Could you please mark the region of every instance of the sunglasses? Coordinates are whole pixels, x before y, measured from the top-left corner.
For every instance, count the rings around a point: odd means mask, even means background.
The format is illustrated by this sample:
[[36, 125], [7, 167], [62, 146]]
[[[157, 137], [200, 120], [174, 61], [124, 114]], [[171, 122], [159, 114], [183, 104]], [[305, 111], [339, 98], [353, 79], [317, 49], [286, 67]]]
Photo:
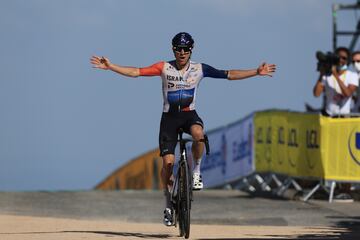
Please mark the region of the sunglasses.
[[354, 60], [351, 62], [356, 63], [360, 63], [360, 60]]
[[348, 60], [348, 57], [343, 56], [339, 56], [339, 58], [344, 60]]
[[180, 46], [175, 46], [174, 45], [173, 50], [177, 52], [181, 52], [182, 50], [186, 53], [191, 52], [192, 49], [193, 48], [189, 47], [184, 46], [186, 47]]

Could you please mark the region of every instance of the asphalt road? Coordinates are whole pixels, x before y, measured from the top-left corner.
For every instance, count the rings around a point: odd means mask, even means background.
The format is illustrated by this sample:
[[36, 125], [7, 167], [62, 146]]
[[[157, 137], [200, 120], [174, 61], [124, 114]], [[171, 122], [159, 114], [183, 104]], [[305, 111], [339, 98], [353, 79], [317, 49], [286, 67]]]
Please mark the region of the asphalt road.
[[[348, 203], [329, 203], [325, 201], [319, 201], [311, 200], [307, 202], [255, 197], [243, 192], [232, 190], [208, 190], [200, 192], [195, 192], [194, 201], [192, 209], [192, 224], [207, 225], [226, 225], [250, 227], [262, 226], [267, 227], [273, 226], [300, 227], [322, 227], [338, 229], [340, 228], [353, 235], [346, 235], [347, 238], [327, 238], [331, 239], [351, 239], [356, 236], [356, 239], [360, 239], [360, 202]], [[0, 215], [42, 217], [77, 220], [114, 221], [149, 224], [153, 223], [161, 225], [164, 201], [162, 191], [86, 191], [80, 192], [64, 191], [62, 192], [0, 192]], [[316, 239], [328, 239], [326, 238], [312, 238]]]

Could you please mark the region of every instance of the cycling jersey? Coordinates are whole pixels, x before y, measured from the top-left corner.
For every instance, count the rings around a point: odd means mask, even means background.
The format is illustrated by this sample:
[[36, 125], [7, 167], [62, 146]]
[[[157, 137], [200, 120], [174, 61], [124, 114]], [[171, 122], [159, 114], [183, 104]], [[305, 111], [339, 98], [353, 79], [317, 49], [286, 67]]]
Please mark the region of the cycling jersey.
[[175, 59], [174, 61], [166, 62], [162, 61], [145, 68], [140, 68], [140, 76], [161, 76], [162, 80], [163, 99], [164, 101], [163, 112], [178, 112], [195, 110], [195, 104], [197, 88], [202, 78], [206, 77], [219, 78], [227, 78], [228, 71], [222, 70], [218, 70], [206, 64], [201, 63], [197, 63], [190, 61], [186, 70], [182, 73], [177, 69]]

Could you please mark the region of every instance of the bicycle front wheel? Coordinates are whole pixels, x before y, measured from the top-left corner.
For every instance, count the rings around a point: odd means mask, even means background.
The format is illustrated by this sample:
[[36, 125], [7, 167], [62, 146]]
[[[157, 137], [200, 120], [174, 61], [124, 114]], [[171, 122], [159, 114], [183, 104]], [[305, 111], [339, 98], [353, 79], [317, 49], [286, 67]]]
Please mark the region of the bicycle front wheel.
[[180, 167], [180, 172], [179, 195], [180, 203], [179, 205], [180, 209], [179, 214], [180, 236], [185, 236], [185, 238], [189, 238], [190, 232], [190, 214], [191, 202], [190, 198], [191, 192], [191, 180], [189, 172], [188, 166], [185, 161]]

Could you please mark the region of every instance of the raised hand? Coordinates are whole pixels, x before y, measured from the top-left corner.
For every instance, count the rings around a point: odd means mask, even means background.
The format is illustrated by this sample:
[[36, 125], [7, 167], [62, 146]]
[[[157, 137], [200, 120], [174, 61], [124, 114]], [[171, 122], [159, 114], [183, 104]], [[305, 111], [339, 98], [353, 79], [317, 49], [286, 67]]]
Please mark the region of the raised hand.
[[90, 60], [91, 64], [93, 64], [93, 68], [97, 68], [105, 70], [108, 70], [110, 66], [111, 63], [109, 59], [105, 57], [92, 56]]
[[257, 69], [258, 76], [259, 75], [264, 76], [268, 76], [272, 77], [272, 75], [276, 70], [276, 65], [274, 64], [268, 64], [264, 62], [264, 63], [261, 64]]

